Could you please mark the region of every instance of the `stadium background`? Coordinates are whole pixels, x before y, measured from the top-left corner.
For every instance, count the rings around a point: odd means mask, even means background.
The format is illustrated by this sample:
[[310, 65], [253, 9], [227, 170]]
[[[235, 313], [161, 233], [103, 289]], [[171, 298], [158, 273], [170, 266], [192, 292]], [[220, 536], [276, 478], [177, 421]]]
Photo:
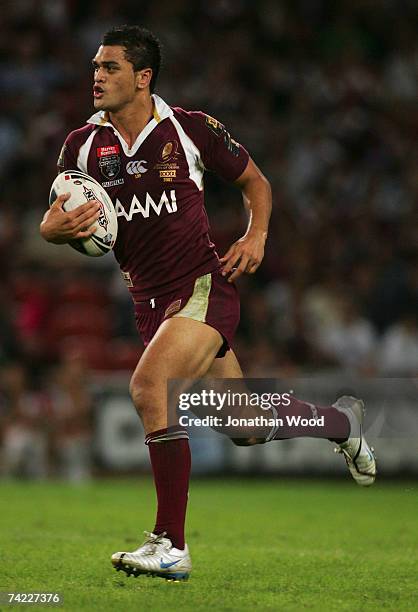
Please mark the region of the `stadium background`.
[[[140, 1], [3, 0], [0, 21], [0, 176], [2, 186], [0, 212], [0, 426], [3, 475], [38, 477], [63, 475], [75, 481], [104, 473], [148, 469], [146, 451], [125, 389], [141, 350], [134, 326], [131, 301], [111, 256], [92, 261], [66, 248], [43, 243], [38, 233], [59, 151], [67, 133], [83, 124], [92, 113], [90, 60], [104, 31], [116, 23], [141, 23], [157, 33], [164, 47], [164, 62], [157, 91], [169, 104], [204, 110], [226, 124], [234, 137], [246, 145], [273, 185], [274, 207], [265, 261], [255, 277], [241, 279], [242, 317], [236, 348], [248, 376], [292, 378], [319, 376], [328, 382], [330, 396], [341, 383], [341, 377], [416, 377], [418, 369], [418, 260], [416, 231], [418, 207], [417, 141], [418, 45], [416, 34], [418, 7], [416, 2], [357, 0], [324, 1], [222, 0], [191, 2], [183, 0]], [[251, 451], [229, 448], [219, 437], [194, 448], [195, 470], [305, 471], [318, 450], [316, 468], [339, 472], [328, 449], [310, 441], [282, 443]], [[214, 238], [222, 253], [246, 226], [238, 192], [209, 175], [206, 180], [206, 199]], [[385, 465], [402, 472], [417, 468], [414, 446], [407, 457], [405, 443], [397, 440]]]

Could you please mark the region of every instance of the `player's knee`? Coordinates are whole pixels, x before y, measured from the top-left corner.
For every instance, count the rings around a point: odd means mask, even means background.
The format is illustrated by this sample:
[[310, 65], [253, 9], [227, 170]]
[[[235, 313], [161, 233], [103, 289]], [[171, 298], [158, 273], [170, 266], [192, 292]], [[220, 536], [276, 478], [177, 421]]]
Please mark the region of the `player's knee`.
[[142, 416], [148, 411], [152, 410], [155, 403], [155, 396], [156, 384], [149, 378], [139, 373], [134, 373], [130, 381], [129, 390], [131, 398], [138, 413]]

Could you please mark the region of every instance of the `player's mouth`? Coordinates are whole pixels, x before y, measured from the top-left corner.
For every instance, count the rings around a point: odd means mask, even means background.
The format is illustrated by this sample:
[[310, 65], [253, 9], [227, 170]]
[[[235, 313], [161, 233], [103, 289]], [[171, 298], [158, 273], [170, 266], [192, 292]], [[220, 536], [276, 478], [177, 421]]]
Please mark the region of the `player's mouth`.
[[93, 88], [93, 94], [94, 98], [99, 99], [103, 96], [104, 92], [104, 91], [100, 86], [96, 86], [96, 84]]

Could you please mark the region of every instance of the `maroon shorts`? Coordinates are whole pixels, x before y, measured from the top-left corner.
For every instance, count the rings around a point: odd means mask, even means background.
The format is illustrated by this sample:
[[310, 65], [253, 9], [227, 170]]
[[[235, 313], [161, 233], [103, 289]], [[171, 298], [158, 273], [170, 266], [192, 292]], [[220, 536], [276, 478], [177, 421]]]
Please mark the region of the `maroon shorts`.
[[228, 283], [218, 270], [202, 276], [188, 283], [179, 289], [162, 296], [142, 302], [135, 302], [135, 310], [136, 326], [145, 346], [149, 344], [162, 322], [168, 318], [177, 317], [188, 318], [206, 323], [218, 331], [222, 335], [224, 342], [216, 357], [223, 357], [231, 345], [240, 318], [240, 306], [238, 292], [234, 284]]

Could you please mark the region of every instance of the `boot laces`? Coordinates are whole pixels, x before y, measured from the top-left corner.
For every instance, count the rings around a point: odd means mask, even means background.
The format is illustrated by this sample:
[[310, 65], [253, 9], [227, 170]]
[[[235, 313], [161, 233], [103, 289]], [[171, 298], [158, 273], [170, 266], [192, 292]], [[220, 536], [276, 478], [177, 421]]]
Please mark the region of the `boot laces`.
[[166, 532], [162, 532], [161, 534], [157, 535], [147, 531], [144, 532], [146, 539], [140, 548], [142, 554], [148, 555], [152, 555], [156, 552], [158, 545], [163, 545], [162, 539], [166, 536]]

